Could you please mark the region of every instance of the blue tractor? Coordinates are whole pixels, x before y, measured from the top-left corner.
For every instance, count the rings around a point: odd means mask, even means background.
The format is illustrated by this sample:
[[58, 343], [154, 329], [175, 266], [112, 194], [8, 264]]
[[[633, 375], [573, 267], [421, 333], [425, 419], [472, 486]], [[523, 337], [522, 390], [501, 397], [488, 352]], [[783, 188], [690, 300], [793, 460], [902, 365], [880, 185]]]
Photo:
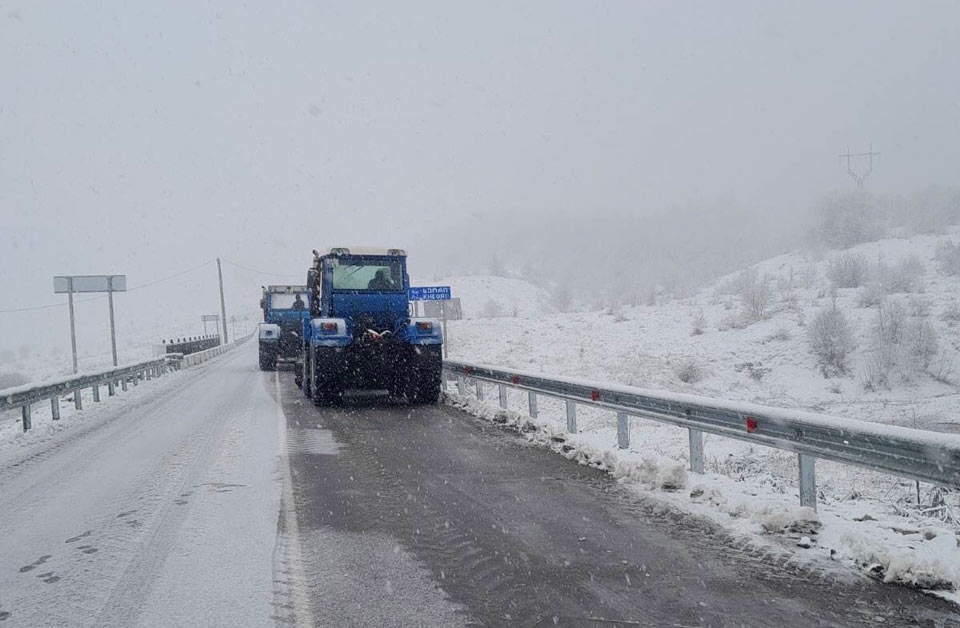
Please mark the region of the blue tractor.
[[412, 403], [436, 403], [440, 392], [443, 338], [440, 324], [435, 319], [411, 318], [408, 295], [409, 281], [406, 265], [406, 253], [402, 249], [338, 247], [323, 253], [314, 251], [314, 260], [307, 277], [310, 317], [304, 320], [302, 331], [302, 350], [294, 378], [305, 394], [318, 402], [338, 403], [347, 389], [385, 389], [395, 397], [405, 397]]
[[259, 361], [261, 370], [271, 370], [276, 368], [278, 362], [295, 363], [300, 354], [302, 344], [301, 337], [303, 321], [309, 318], [308, 296], [306, 287], [297, 285], [272, 285], [263, 287], [263, 295], [260, 303], [264, 316], [264, 321], [260, 330], [260, 350]]

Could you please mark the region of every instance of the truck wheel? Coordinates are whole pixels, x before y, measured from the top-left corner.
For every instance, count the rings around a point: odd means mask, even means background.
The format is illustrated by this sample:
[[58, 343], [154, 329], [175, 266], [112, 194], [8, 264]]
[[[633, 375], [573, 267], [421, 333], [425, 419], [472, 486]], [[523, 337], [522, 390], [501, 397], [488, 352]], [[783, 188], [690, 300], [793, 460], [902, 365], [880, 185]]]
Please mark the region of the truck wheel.
[[294, 380], [297, 387], [302, 389], [303, 387], [302, 368], [301, 363], [295, 361], [294, 366]]
[[439, 400], [441, 379], [442, 361], [441, 346], [420, 346], [412, 348], [412, 353], [407, 372], [408, 379], [407, 394], [408, 399], [411, 403], [422, 404], [435, 404]]
[[338, 404], [342, 401], [343, 391], [343, 385], [338, 375], [334, 372], [332, 368], [336, 363], [338, 357], [321, 349], [317, 349], [313, 372], [313, 398], [316, 403]]

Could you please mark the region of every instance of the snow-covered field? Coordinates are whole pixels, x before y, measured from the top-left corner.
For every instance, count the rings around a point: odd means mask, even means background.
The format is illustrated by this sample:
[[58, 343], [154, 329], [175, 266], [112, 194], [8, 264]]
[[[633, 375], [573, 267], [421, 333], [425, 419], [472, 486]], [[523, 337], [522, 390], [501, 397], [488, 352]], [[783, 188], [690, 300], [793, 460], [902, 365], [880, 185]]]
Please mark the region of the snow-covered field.
[[[483, 306], [465, 302], [472, 290], [458, 291], [459, 277], [446, 280], [463, 299], [467, 319], [450, 323], [450, 357], [522, 369], [820, 412], [850, 418], [938, 431], [960, 432], [960, 342], [957, 299], [960, 294], [960, 276], [944, 273], [935, 257], [941, 241], [959, 242], [957, 229], [946, 235], [888, 239], [855, 247], [846, 253], [860, 254], [869, 265], [864, 287], [832, 289], [830, 266], [840, 252], [826, 252], [819, 260], [797, 252], [765, 261], [750, 269], [765, 279], [770, 295], [763, 317], [749, 324], [743, 319], [737, 274], [721, 278], [687, 299], [660, 298], [656, 305], [621, 306], [593, 312], [552, 313], [544, 293], [532, 287], [522, 296], [539, 295], [543, 303], [527, 306], [534, 314], [509, 316], [509, 303], [518, 302], [517, 279], [483, 278], [488, 290], [481, 298], [499, 301], [504, 317], [482, 317]], [[919, 505], [915, 483], [821, 460], [817, 467], [820, 498], [817, 531], [793, 532], [794, 542], [811, 537], [808, 555], [830, 561], [843, 558], [893, 582], [956, 589], [960, 584], [960, 557], [956, 535], [960, 530], [960, 493], [921, 485]], [[739, 532], [763, 533], [811, 515], [798, 510], [795, 455], [709, 435], [706, 440], [707, 476], [690, 478], [682, 491], [662, 493], [668, 499], [717, 520]], [[577, 417], [581, 433], [567, 441], [575, 447], [570, 455], [601, 464], [639, 486], [657, 488], [661, 473], [686, 462], [688, 445], [685, 430], [633, 418], [631, 451], [616, 451], [615, 417], [610, 412], [582, 409]], [[876, 299], [878, 262], [897, 269], [903, 260], [922, 270], [909, 291], [885, 294], [882, 307], [902, 309], [902, 326], [933, 329], [934, 350], [922, 368], [895, 361], [882, 384], [871, 369], [878, 351], [876, 330], [880, 307]], [[843, 373], [824, 371], [810, 348], [808, 334], [815, 315], [835, 301], [850, 323], [855, 343]], [[540, 401], [540, 414], [545, 430], [563, 431], [564, 412], [559, 402]], [[511, 407], [526, 411], [524, 395], [511, 394]]]

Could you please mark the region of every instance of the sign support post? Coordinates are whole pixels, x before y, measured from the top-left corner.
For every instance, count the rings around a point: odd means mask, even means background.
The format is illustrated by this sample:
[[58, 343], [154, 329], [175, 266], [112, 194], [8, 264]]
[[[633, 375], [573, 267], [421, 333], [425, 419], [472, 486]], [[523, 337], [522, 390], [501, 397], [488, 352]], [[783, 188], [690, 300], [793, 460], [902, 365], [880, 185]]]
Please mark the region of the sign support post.
[[72, 362], [73, 372], [78, 373], [78, 361], [76, 343], [74, 293], [101, 293], [106, 292], [108, 296], [112, 360], [115, 367], [118, 363], [116, 344], [114, 309], [112, 293], [116, 291], [126, 291], [126, 275], [78, 275], [74, 276], [54, 276], [54, 293], [66, 293], [68, 297], [71, 339]]
[[111, 346], [113, 366], [117, 367], [118, 361], [115, 332], [114, 308], [113, 301], [113, 277], [108, 277], [108, 293], [109, 315], [111, 339]]
[[449, 343], [448, 328], [447, 301], [441, 301], [442, 318], [443, 340], [444, 338], [443, 347], [444, 359], [448, 358], [448, 345]]
[[76, 342], [75, 325], [74, 303], [72, 285], [72, 278], [68, 278], [69, 291], [68, 294], [69, 316], [71, 341], [72, 359], [72, 368], [75, 375], [78, 371], [78, 366]]

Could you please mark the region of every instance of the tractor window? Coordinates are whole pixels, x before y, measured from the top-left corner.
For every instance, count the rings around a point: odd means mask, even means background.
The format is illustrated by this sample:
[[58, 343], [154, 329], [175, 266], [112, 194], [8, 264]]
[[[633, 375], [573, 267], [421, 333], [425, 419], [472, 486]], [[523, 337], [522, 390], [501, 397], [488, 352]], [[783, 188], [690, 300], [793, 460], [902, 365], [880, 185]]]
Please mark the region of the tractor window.
[[297, 297], [300, 296], [300, 301], [303, 305], [301, 309], [308, 307], [308, 297], [304, 294], [275, 293], [271, 295], [271, 305], [272, 309], [282, 310], [289, 309], [294, 309]]
[[385, 291], [395, 292], [404, 290], [402, 267], [401, 262], [377, 262], [367, 263], [356, 261], [348, 263], [341, 262], [333, 268], [333, 290], [342, 290]]

